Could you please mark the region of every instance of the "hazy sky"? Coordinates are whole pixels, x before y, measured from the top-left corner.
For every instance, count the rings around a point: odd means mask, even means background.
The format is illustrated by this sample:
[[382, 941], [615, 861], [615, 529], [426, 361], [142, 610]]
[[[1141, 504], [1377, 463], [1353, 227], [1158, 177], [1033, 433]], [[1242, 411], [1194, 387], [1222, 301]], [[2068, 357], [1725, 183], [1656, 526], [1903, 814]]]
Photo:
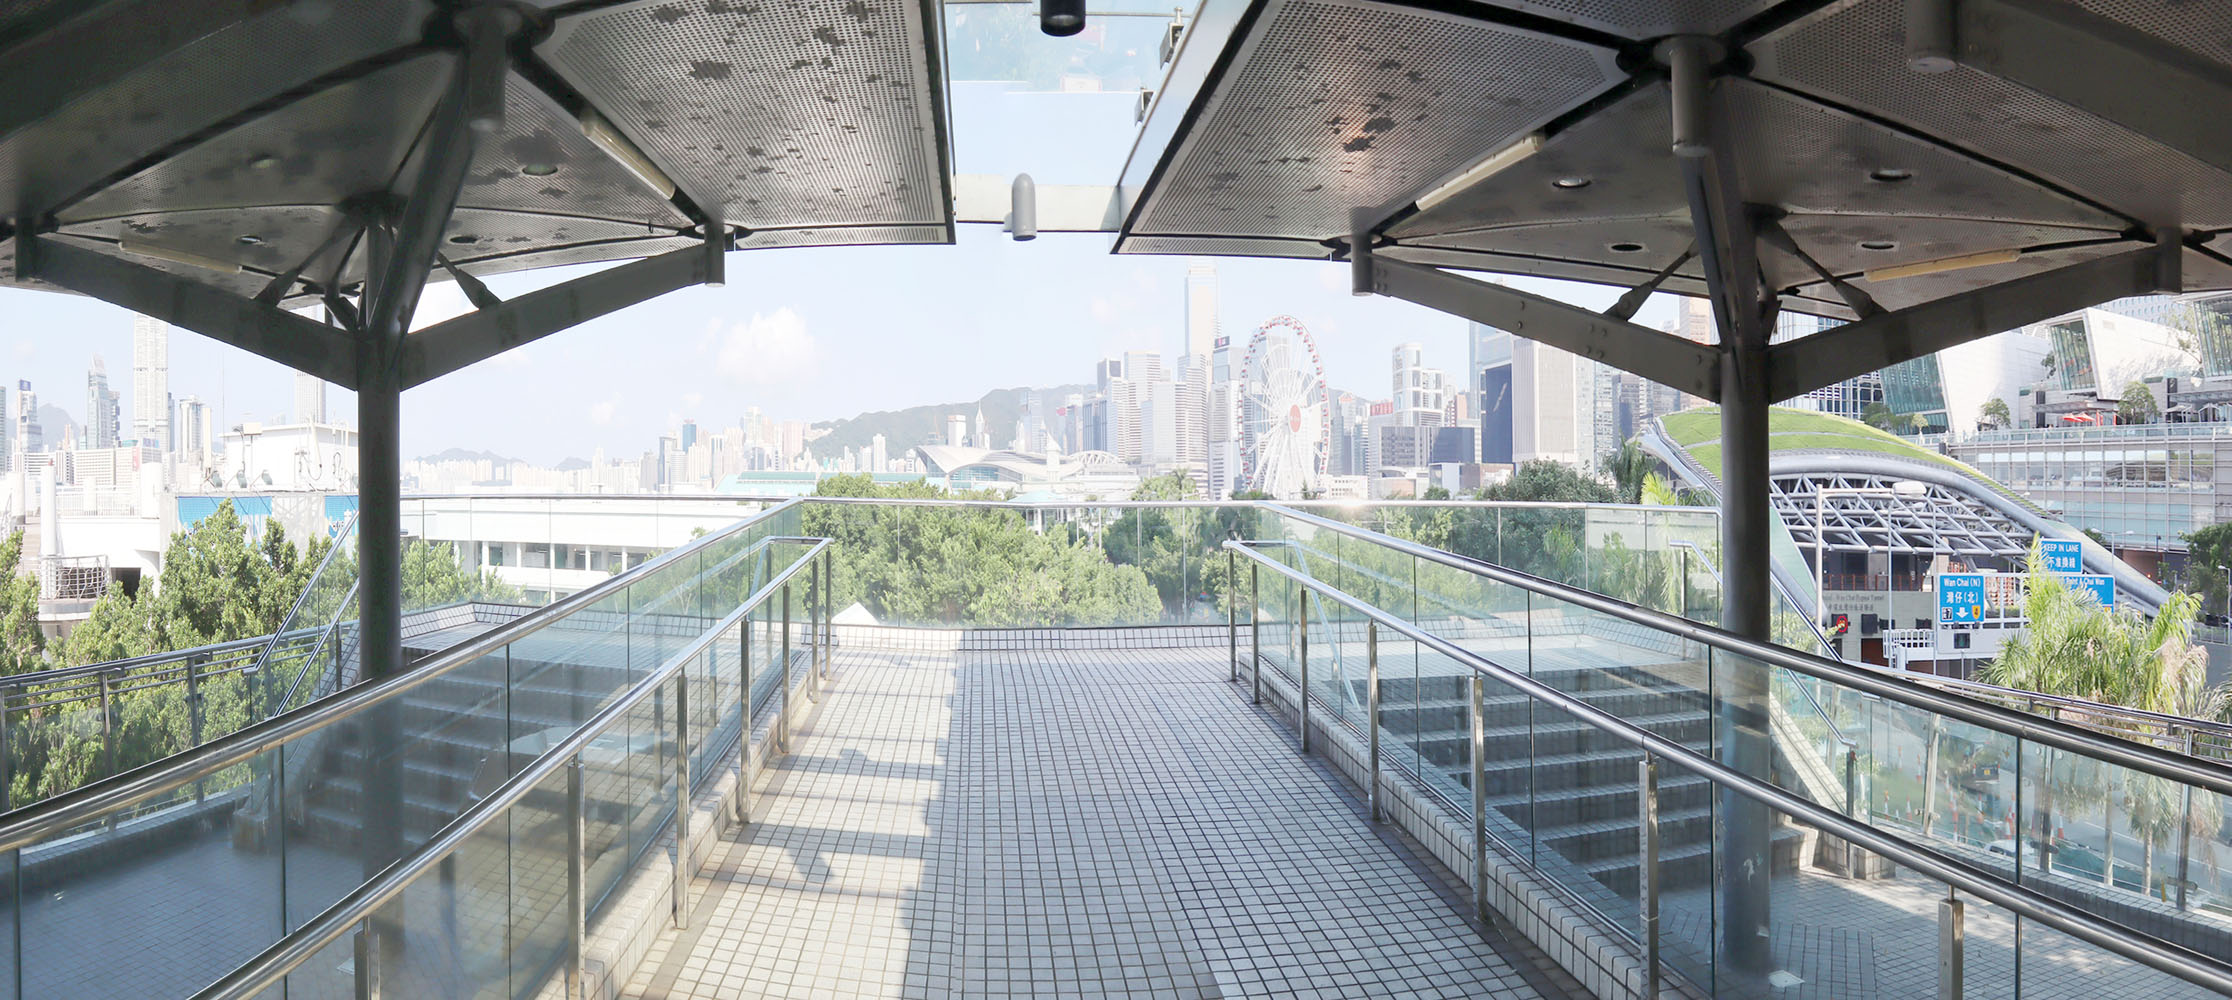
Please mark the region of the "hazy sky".
[[[602, 447], [613, 457], [639, 454], [686, 416], [709, 428], [727, 426], [752, 405], [777, 418], [825, 420], [871, 410], [974, 399], [992, 388], [1090, 382], [1094, 360], [1125, 349], [1181, 350], [1186, 257], [1113, 257], [1107, 235], [1050, 235], [1018, 244], [990, 226], [967, 226], [954, 246], [761, 250], [730, 255], [725, 289], [686, 289], [525, 347], [409, 392], [402, 401], [406, 456], [463, 446], [549, 464]], [[1467, 363], [1463, 321], [1391, 299], [1351, 297], [1346, 266], [1311, 261], [1219, 259], [1221, 329], [1238, 342], [1273, 315], [1291, 314], [1313, 331], [1333, 387], [1381, 397], [1389, 391], [1389, 351], [1397, 342], [1421, 341], [1429, 364], [1456, 372]], [[1041, 183], [1111, 183], [1130, 152], [1136, 93], [1048, 94], [1014, 84], [956, 82], [952, 87], [956, 170], [965, 173], [1031, 172]], [[76, 297], [0, 288], [0, 387], [29, 378], [45, 402], [84, 419], [86, 369], [100, 354], [129, 421], [132, 406], [130, 315], [119, 308]], [[220, 426], [285, 416], [292, 404], [292, 376], [285, 368], [183, 331], [171, 338], [171, 392], [221, 405]], [[1069, 58], [1118, 61], [1107, 77], [1150, 55], [1112, 34]], [[1515, 284], [1601, 309], [1617, 294], [1591, 285], [1520, 281]], [[491, 288], [506, 297], [587, 270], [572, 268], [493, 278]], [[420, 323], [463, 311], [463, 298], [447, 282], [430, 285]], [[331, 389], [328, 413], [353, 424], [353, 397]], [[1637, 320], [1655, 326], [1672, 314], [1665, 301], [1654, 301]], [[1041, 45], [1043, 36], [1010, 24], [1012, 44]], [[960, 60], [973, 36], [957, 24], [951, 44]], [[1136, 18], [1135, 33], [1150, 39], [1157, 23]], [[1011, 19], [1029, 16], [1019, 8], [990, 12]]]

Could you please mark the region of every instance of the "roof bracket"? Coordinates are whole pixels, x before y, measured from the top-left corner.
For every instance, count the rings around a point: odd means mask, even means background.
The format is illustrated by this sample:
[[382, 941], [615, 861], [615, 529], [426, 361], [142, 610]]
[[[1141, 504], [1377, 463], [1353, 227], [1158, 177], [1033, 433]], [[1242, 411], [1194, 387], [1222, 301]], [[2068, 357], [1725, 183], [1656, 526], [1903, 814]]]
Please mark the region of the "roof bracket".
[[17, 274], [51, 283], [193, 331], [353, 390], [359, 386], [355, 345], [346, 332], [289, 311], [148, 266], [66, 242], [36, 237], [27, 226], [17, 233]]
[[2120, 297], [2147, 294], [2156, 290], [2165, 253], [2156, 246], [2145, 246], [1879, 314], [1817, 334], [1769, 347], [1768, 376], [1771, 400], [1785, 399], [1924, 355]]
[[1864, 291], [1833, 274], [1803, 250], [1780, 224], [1778, 218], [1762, 213], [1753, 219], [1755, 232], [1762, 241], [1802, 262], [1839, 295], [1858, 317], [1864, 319], [1884, 312], [1883, 308]]
[[1720, 358], [1715, 348], [1538, 295], [1411, 262], [1379, 257], [1365, 242], [1352, 250], [1353, 289], [1359, 294], [1383, 294], [1478, 322], [1643, 376], [1658, 383], [1714, 401], [1721, 399]]
[[1612, 306], [1603, 311], [1604, 316], [1623, 321], [1630, 320], [1653, 293], [1681, 267], [1696, 256], [1697, 249], [1694, 240], [1681, 254], [1650, 278], [1630, 289]]
[[503, 301], [475, 277], [464, 271], [438, 251], [435, 256], [436, 261], [453, 279], [475, 309], [491, 309], [500, 306]]
[[728, 245], [725, 231], [717, 230], [703, 243], [588, 274], [417, 330], [403, 338], [396, 364], [399, 387], [406, 390], [524, 344], [683, 287], [711, 283], [721, 277], [719, 251]]
[[319, 246], [305, 256], [287, 271], [274, 277], [254, 298], [257, 302], [276, 307], [294, 287], [310, 264], [340, 245], [355, 238], [362, 230], [362, 224], [344, 224], [335, 228]]

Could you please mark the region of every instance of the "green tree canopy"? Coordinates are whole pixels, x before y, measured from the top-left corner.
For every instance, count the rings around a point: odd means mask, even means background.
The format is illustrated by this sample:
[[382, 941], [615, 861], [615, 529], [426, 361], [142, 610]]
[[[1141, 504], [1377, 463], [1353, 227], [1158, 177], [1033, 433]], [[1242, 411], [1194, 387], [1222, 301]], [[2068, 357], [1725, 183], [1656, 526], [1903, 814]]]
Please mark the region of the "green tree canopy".
[[2152, 391], [2143, 380], [2134, 379], [2123, 387], [2117, 409], [2119, 423], [2134, 424], [2153, 423], [2160, 415], [2159, 406]]
[[[1157, 593], [1141, 566], [1112, 564], [1103, 554], [1099, 539], [1114, 533], [1114, 525], [1097, 533], [1091, 524], [1057, 526], [1060, 530], [1040, 530], [1019, 510], [988, 508], [813, 505], [801, 512], [803, 534], [835, 539], [835, 606], [841, 610], [857, 602], [882, 622], [916, 625], [951, 623], [997, 626], [1064, 624], [1099, 625], [1155, 621], [1159, 616]], [[817, 488], [817, 495], [890, 499], [996, 499], [985, 493], [954, 494], [921, 481], [886, 486], [863, 474], [824, 478]]]
[[9, 534], [0, 544], [0, 588], [0, 673], [11, 675], [44, 668], [45, 641], [38, 622], [38, 582], [21, 564], [24, 532], [19, 529]]
[[1861, 415], [1862, 422], [1872, 427], [1888, 431], [1893, 428], [1896, 418], [1896, 413], [1888, 404], [1881, 401], [1875, 401], [1867, 404], [1863, 409]]
[[2226, 567], [2232, 567], [2232, 523], [2219, 523], [2184, 535], [2189, 544], [2189, 588], [2199, 596], [2204, 611], [2223, 614], [2227, 598]]
[[2004, 399], [1993, 397], [1985, 402], [1979, 409], [1979, 422], [1994, 428], [2006, 428], [2012, 426], [2014, 421], [2009, 407]]
[[1618, 501], [1614, 487], [1601, 479], [1584, 473], [1572, 465], [1550, 459], [1537, 459], [1519, 464], [1507, 479], [1480, 491], [1479, 499], [1508, 501], [1609, 503]]

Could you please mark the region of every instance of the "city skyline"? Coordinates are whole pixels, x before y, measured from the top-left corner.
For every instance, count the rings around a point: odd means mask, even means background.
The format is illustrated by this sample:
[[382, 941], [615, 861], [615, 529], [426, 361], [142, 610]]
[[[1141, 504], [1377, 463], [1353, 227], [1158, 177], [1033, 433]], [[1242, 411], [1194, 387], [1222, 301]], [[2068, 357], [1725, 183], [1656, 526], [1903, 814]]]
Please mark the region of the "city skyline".
[[[1188, 257], [1114, 258], [1099, 237], [1050, 236], [1022, 245], [981, 227], [963, 228], [959, 248], [829, 248], [779, 255], [732, 254], [730, 287], [686, 290], [511, 352], [406, 394], [403, 409], [405, 455], [432, 455], [456, 446], [549, 466], [603, 447], [609, 454], [640, 452], [687, 418], [726, 424], [749, 406], [813, 424], [872, 411], [972, 400], [993, 389], [1063, 385], [1107, 354], [1146, 349], [1176, 359], [1184, 341]], [[1218, 259], [1221, 334], [1238, 338], [1280, 313], [1300, 316], [1317, 337], [1332, 385], [1366, 391], [1385, 382], [1386, 351], [1398, 342], [1421, 341], [1439, 366], [1454, 370], [1464, 354], [1465, 323], [1396, 300], [1352, 298], [1345, 264]], [[92, 356], [131, 357], [133, 314], [92, 300], [0, 288], [0, 308], [17, 320], [0, 333], [0, 379], [28, 381], [83, 422], [79, 392]], [[192, 334], [169, 338], [168, 394], [203, 400], [217, 429], [293, 417], [294, 371]], [[1587, 306], [1609, 305], [1616, 291], [1574, 283], [1512, 278], [1515, 284]], [[461, 293], [447, 282], [430, 285], [418, 326], [466, 311]], [[585, 270], [567, 268], [493, 278], [488, 284], [500, 295], [513, 296]], [[354, 394], [333, 386], [325, 405], [335, 422], [354, 423]], [[114, 377], [129, 427], [139, 419], [138, 387]], [[846, 294], [861, 273], [891, 285], [876, 295]], [[1673, 314], [1671, 306], [1655, 298], [1642, 318], [1649, 323]], [[72, 329], [67, 348], [42, 333]], [[869, 356], [878, 363], [846, 367], [843, 360]], [[1047, 328], [1076, 331], [1067, 337], [1045, 337]]]

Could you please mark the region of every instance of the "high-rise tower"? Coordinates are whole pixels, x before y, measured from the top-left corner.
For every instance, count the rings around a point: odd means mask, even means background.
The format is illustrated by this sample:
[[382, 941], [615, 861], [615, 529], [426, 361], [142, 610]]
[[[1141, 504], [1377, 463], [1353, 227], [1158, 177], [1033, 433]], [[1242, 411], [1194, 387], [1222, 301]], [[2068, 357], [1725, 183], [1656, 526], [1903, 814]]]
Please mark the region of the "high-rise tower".
[[145, 316], [134, 316], [133, 415], [132, 432], [142, 445], [151, 445], [168, 452], [172, 450], [168, 378], [168, 324]]

